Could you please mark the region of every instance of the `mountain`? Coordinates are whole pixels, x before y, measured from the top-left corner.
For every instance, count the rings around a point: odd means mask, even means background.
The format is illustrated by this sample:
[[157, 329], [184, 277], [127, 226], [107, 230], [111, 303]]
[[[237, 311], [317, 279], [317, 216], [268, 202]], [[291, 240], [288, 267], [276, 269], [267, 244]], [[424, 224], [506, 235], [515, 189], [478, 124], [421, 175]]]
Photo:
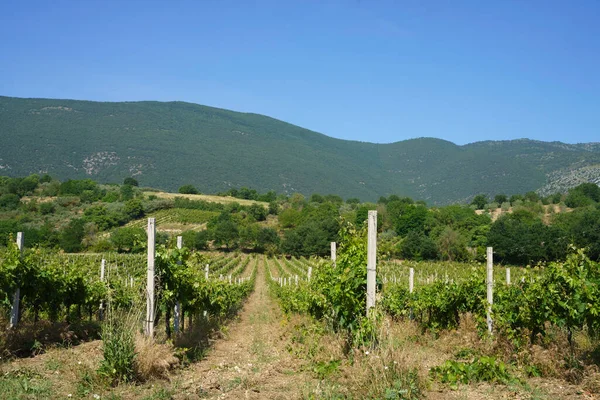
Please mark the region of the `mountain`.
[[125, 177], [135, 176], [141, 184], [173, 191], [189, 182], [204, 192], [224, 191], [230, 187], [248, 186], [261, 191], [274, 190], [279, 193], [334, 193], [346, 198], [357, 197], [363, 200], [374, 200], [383, 195], [396, 194], [439, 204], [467, 200], [476, 194], [523, 193], [532, 190], [563, 190], [584, 181], [600, 181], [600, 143], [572, 144], [526, 140], [485, 141], [459, 146], [447, 141], [430, 138], [420, 138], [385, 144], [340, 140], [265, 116], [238, 112], [181, 102], [99, 102], [49, 99], [25, 99], [0, 96], [0, 175], [22, 176], [32, 173], [48, 173], [61, 179], [90, 177], [101, 182], [121, 182]]

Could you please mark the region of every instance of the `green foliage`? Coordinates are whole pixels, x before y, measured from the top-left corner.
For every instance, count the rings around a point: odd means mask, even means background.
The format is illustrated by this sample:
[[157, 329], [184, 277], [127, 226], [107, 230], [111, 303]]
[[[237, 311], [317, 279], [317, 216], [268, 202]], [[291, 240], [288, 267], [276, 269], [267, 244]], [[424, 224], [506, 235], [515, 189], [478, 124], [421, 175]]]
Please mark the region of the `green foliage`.
[[20, 199], [18, 195], [10, 193], [6, 194], [4, 194], [0, 196], [0, 210], [14, 210], [18, 208], [20, 204]]
[[475, 206], [478, 210], [484, 209], [485, 206], [488, 202], [487, 196], [483, 194], [477, 194], [473, 199], [470, 204]]
[[436, 244], [431, 238], [415, 231], [410, 231], [400, 245], [400, 255], [404, 258], [419, 260], [435, 259], [438, 255]]
[[311, 282], [302, 285], [298, 290], [289, 290], [272, 282], [271, 288], [279, 298], [284, 311], [306, 312], [316, 318], [325, 320], [333, 329], [346, 332], [349, 341], [358, 345], [373, 340], [375, 326], [372, 321], [364, 316], [366, 304], [366, 266], [367, 257], [366, 226], [358, 229], [348, 222], [343, 222], [339, 232], [339, 245], [335, 267], [328, 263], [324, 263], [314, 268]]
[[122, 185], [120, 188], [120, 200], [123, 201], [127, 201], [133, 199], [135, 193], [132, 185]]
[[62, 232], [60, 236], [60, 247], [67, 252], [76, 252], [80, 251], [82, 247], [81, 243], [84, 236], [84, 219], [72, 219], [67, 226]]
[[129, 219], [136, 219], [140, 218], [144, 216], [144, 209], [142, 204], [139, 199], [132, 199], [125, 202], [124, 206], [123, 211]]
[[135, 186], [135, 187], [139, 186], [139, 184], [137, 180], [132, 177], [128, 177], [124, 179], [123, 184], [126, 185]]
[[116, 229], [111, 233], [110, 240], [118, 252], [126, 251], [133, 252], [140, 252], [144, 250], [146, 235], [144, 228], [126, 227]]
[[109, 379], [114, 386], [119, 383], [133, 381], [135, 377], [135, 364], [136, 354], [135, 350], [134, 329], [116, 318], [112, 317], [103, 325], [102, 332], [102, 342], [103, 358], [98, 372]]
[[499, 259], [505, 262], [515, 264], [524, 264], [563, 258], [566, 253], [567, 245], [563, 239], [560, 230], [546, 225], [532, 213], [522, 210], [509, 214], [505, 214], [493, 223], [487, 236], [489, 246], [492, 246]]
[[[175, 191], [186, 182], [211, 193], [229, 190], [231, 184], [251, 186], [261, 193], [283, 187], [309, 195], [313, 193], [335, 193], [345, 198], [354, 197], [374, 201], [380, 196], [395, 193], [426, 199], [434, 204], [445, 204], [464, 199], [479, 193], [523, 193], [541, 188], [553, 173], [600, 163], [597, 147], [523, 140], [498, 142], [488, 141], [459, 146], [440, 139], [422, 138], [387, 144], [365, 143], [335, 139], [261, 115], [242, 113], [181, 102], [130, 102], [112, 103], [49, 99], [25, 99], [0, 97], [0, 107], [3, 111], [0, 129], [11, 141], [4, 141], [0, 154], [3, 164], [9, 165], [11, 174], [23, 176], [35, 171], [46, 170], [60, 179], [84, 179], [88, 175], [83, 168], [73, 169], [90, 159], [97, 163], [96, 178], [102, 182], [121, 182], [134, 168], [143, 172], [144, 181], [153, 186]], [[55, 143], [50, 149], [45, 143]]]
[[509, 368], [501, 361], [493, 357], [482, 356], [476, 357], [473, 361], [469, 362], [449, 360], [442, 365], [431, 369], [431, 375], [442, 382], [449, 384], [452, 388], [456, 389], [459, 383], [466, 384], [480, 382], [484, 381], [487, 382], [507, 384], [519, 381], [509, 372]]
[[504, 203], [508, 201], [508, 197], [504, 194], [497, 194], [494, 198], [494, 202], [500, 204]]
[[197, 188], [190, 184], [187, 184], [180, 187], [179, 186], [178, 192], [182, 194], [198, 194], [200, 193]]
[[578, 207], [582, 207], [596, 203], [600, 202], [600, 187], [593, 183], [583, 183], [576, 187], [571, 189], [565, 199], [565, 204], [569, 207], [574, 208]]

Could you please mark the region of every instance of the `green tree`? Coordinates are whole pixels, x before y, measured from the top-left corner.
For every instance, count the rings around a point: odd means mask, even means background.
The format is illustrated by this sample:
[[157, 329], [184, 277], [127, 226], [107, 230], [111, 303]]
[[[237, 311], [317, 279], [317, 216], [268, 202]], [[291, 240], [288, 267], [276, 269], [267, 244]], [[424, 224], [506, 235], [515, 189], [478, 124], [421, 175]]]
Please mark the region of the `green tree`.
[[122, 185], [120, 188], [120, 193], [121, 201], [126, 201], [131, 200], [134, 196], [134, 191], [133, 186], [129, 185]]
[[146, 233], [143, 228], [128, 227], [124, 227], [113, 230], [110, 239], [118, 252], [130, 252], [134, 253], [143, 251], [146, 243]]
[[190, 184], [186, 184], [186, 185], [181, 186], [178, 191], [179, 193], [184, 194], [198, 194], [200, 193], [197, 188]]
[[62, 249], [67, 252], [77, 252], [81, 250], [81, 243], [84, 236], [84, 228], [85, 222], [81, 219], [72, 219], [69, 223], [65, 229], [61, 232], [59, 245]]
[[128, 219], [136, 219], [140, 218], [144, 216], [144, 209], [142, 203], [139, 199], [131, 199], [125, 203], [123, 208], [123, 212], [127, 215]]
[[139, 186], [139, 184], [137, 180], [132, 177], [127, 177], [126, 179], [125, 177], [123, 184], [126, 185], [135, 186], [135, 187]]
[[508, 201], [508, 197], [504, 194], [496, 194], [494, 198], [494, 202], [500, 204], [504, 203]]
[[441, 259], [450, 261], [465, 260], [468, 258], [468, 253], [466, 247], [467, 241], [465, 237], [463, 237], [459, 231], [455, 230], [448, 226], [446, 226], [437, 239], [437, 245]]
[[473, 199], [470, 204], [475, 206], [478, 210], [484, 209], [486, 204], [488, 203], [488, 200], [486, 195], [482, 194], [477, 194]]
[[403, 258], [410, 259], [419, 260], [436, 259], [438, 255], [437, 251], [437, 247], [434, 241], [430, 238], [422, 233], [414, 231], [408, 232], [408, 234], [400, 244], [400, 253]]

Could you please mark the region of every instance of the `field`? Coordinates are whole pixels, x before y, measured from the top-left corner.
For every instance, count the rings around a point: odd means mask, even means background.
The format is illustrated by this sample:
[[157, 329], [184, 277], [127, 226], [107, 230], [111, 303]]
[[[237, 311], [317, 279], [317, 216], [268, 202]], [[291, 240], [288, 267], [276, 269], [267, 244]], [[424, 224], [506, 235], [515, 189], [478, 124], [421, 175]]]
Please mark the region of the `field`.
[[241, 205], [250, 206], [248, 205], [258, 204], [268, 208], [268, 203], [258, 201], [234, 198], [235, 197], [229, 197], [209, 195], [197, 194], [185, 194], [173, 193], [148, 191], [143, 194], [150, 196], [152, 195], [162, 199], [173, 199], [177, 197], [181, 197], [186, 198], [192, 200], [226, 204], [233, 203], [238, 203]]
[[[487, 398], [593, 398], [600, 388], [600, 376], [591, 357], [598, 345], [584, 322], [571, 321], [572, 336], [548, 314], [541, 340], [519, 342], [527, 332], [523, 318], [512, 321], [513, 331], [506, 331], [511, 302], [516, 299], [527, 310], [526, 297], [518, 298], [511, 288], [526, 292], [537, 283], [547, 283], [552, 270], [540, 269], [532, 272], [513, 267], [511, 285], [505, 283], [506, 268], [495, 267], [495, 289], [499, 294], [494, 336], [485, 333], [484, 265], [443, 262], [379, 262], [378, 267], [378, 303], [375, 320], [364, 318], [364, 294], [360, 295], [363, 263], [341, 252], [335, 265], [323, 258], [286, 258], [238, 253], [191, 253], [186, 250], [159, 248], [157, 256], [158, 286], [158, 321], [153, 341], [142, 336], [146, 264], [146, 256], [110, 253], [69, 255], [38, 251], [28, 252], [19, 264], [10, 250], [0, 255], [0, 265], [26, 269], [31, 282], [23, 287], [23, 312], [18, 327], [4, 332], [0, 338], [3, 353], [0, 389], [5, 398], [133, 398], [156, 399], [213, 398]], [[132, 374], [117, 377], [105, 369], [111, 336], [101, 337], [102, 327], [117, 321], [131, 323], [135, 349]], [[408, 294], [409, 268], [415, 271], [414, 293]], [[583, 360], [565, 368], [563, 356]], [[178, 323], [171, 308], [181, 302]], [[101, 259], [106, 260], [103, 282], [100, 278]], [[460, 303], [462, 296], [469, 301], [471, 309]], [[583, 267], [588, 261], [578, 258], [576, 264]]]
[[[192, 209], [181, 209], [176, 208], [172, 209], [162, 209], [147, 216], [151, 218], [155, 218], [157, 225], [161, 231], [172, 231], [195, 230], [199, 230], [203, 229], [208, 221], [219, 214], [218, 212]], [[125, 226], [132, 227], [145, 228], [147, 224], [147, 219], [144, 218], [130, 222]]]

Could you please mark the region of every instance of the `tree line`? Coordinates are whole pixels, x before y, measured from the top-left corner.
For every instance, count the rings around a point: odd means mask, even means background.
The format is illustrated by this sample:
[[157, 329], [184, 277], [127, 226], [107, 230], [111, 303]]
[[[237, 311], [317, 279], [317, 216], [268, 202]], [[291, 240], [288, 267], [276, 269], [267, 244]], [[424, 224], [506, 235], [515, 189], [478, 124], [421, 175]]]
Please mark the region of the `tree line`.
[[[584, 183], [567, 191], [542, 198], [534, 192], [509, 195], [499, 194], [490, 199], [483, 195], [476, 195], [469, 204], [455, 204], [442, 207], [428, 207], [425, 202], [395, 195], [380, 198], [376, 203], [365, 203], [356, 198], [343, 199], [335, 194], [316, 194], [306, 197], [298, 193], [287, 195], [270, 192], [263, 194], [249, 188], [231, 189], [222, 195], [266, 202], [268, 206], [258, 203], [243, 206], [235, 202], [226, 204], [184, 198], [162, 199], [137, 187], [136, 179], [128, 178], [120, 185], [102, 185], [90, 179], [61, 182], [49, 176], [32, 175], [24, 178], [0, 177], [0, 245], [5, 244], [10, 234], [20, 230], [26, 233], [26, 245], [58, 248], [68, 252], [115, 250], [125, 252], [143, 251], [145, 236], [144, 228], [125, 226], [128, 222], [142, 218], [158, 210], [174, 208], [206, 211], [209, 216], [203, 229], [182, 232], [187, 245], [195, 249], [239, 250], [299, 256], [328, 255], [330, 242], [338, 240], [338, 233], [344, 220], [363, 225], [369, 210], [378, 209], [379, 249], [382, 257], [420, 260], [435, 259], [459, 261], [482, 260], [486, 246], [493, 246], [498, 261], [511, 264], [528, 264], [565, 258], [570, 245], [585, 249], [592, 260], [600, 260], [600, 188], [594, 183]], [[158, 233], [158, 243], [169, 241], [168, 234]], [[192, 191], [186, 184], [180, 191]]]

